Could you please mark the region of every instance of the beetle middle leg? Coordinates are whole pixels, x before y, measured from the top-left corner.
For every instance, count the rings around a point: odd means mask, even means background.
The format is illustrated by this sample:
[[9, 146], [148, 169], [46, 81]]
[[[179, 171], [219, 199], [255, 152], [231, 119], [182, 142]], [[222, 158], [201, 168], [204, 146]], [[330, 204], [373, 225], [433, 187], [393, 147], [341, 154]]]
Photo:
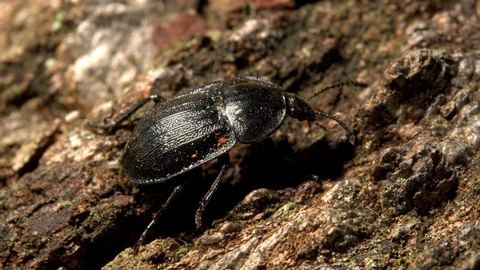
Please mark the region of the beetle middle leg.
[[[220, 172], [205, 195], [200, 202], [195, 217], [195, 222], [199, 230], [202, 226], [202, 216], [206, 206], [212, 197], [216, 190], [217, 190], [222, 178], [230, 164], [230, 159], [228, 154], [220, 157], [219, 162], [223, 164]], [[139, 248], [143, 243], [149, 230], [153, 227], [170, 206], [171, 202], [180, 194], [187, 183], [183, 182], [175, 187], [174, 190], [167, 200], [161, 207], [154, 215], [152, 220], [147, 226], [133, 247], [133, 254], [137, 253]]]
[[202, 216], [206, 206], [212, 197], [215, 192], [218, 188], [222, 178], [230, 164], [230, 159], [228, 153], [218, 158], [219, 163], [221, 163], [222, 167], [220, 172], [211, 186], [200, 202], [197, 210], [195, 216], [195, 222], [198, 230], [202, 227]]

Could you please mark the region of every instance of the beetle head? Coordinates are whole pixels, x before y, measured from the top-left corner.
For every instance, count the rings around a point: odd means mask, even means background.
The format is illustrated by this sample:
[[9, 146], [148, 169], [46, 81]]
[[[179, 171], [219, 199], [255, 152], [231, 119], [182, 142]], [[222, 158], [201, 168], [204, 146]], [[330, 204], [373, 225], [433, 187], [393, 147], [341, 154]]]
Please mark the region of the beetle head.
[[334, 116], [313, 108], [307, 102], [293, 94], [286, 93], [287, 105], [287, 110], [292, 117], [296, 118], [300, 121], [307, 120], [311, 124], [313, 123], [320, 126], [315, 120], [317, 115], [327, 117], [334, 120], [344, 128], [347, 133], [348, 138], [351, 144], [355, 144], [355, 135], [347, 125], [343, 121], [338, 118]]
[[287, 106], [287, 110], [290, 115], [300, 121], [306, 120], [310, 123], [314, 123], [316, 118], [316, 114], [314, 109], [306, 102], [300, 98], [293, 94], [287, 93], [286, 94]]

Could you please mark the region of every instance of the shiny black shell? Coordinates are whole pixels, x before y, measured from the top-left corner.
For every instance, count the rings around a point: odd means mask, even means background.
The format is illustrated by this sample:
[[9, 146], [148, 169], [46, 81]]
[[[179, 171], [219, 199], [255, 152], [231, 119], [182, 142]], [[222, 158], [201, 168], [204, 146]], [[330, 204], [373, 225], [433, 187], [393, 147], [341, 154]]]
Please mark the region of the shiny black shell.
[[278, 86], [265, 80], [253, 77], [239, 77], [216, 82], [195, 89], [166, 101], [156, 103], [153, 109], [146, 114], [135, 127], [127, 144], [122, 162], [124, 175], [130, 180], [138, 184], [149, 184], [160, 183], [191, 170], [228, 152], [237, 142], [244, 143], [250, 143], [263, 140], [279, 128], [285, 117], [288, 107], [285, 92]]

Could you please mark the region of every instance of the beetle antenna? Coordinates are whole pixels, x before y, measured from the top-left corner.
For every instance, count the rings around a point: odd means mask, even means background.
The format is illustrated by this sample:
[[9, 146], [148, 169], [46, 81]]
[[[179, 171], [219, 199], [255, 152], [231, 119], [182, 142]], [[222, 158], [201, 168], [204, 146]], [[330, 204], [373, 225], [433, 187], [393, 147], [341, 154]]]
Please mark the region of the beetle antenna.
[[[347, 125], [345, 122], [334, 116], [323, 112], [319, 110], [315, 110], [315, 114], [329, 118], [335, 121], [343, 127], [347, 134], [347, 136], [349, 140], [352, 145], [355, 145], [355, 140], [356, 140], [355, 136], [353, 132]], [[319, 123], [315, 122], [313, 123], [316, 124], [316, 125], [321, 127], [321, 125]]]
[[358, 81], [345, 81], [343, 82], [339, 82], [325, 87], [321, 89], [314, 92], [313, 95], [306, 99], [306, 101], [307, 101], [328, 90], [339, 87], [350, 85], [358, 87], [365, 87], [369, 86], [364, 82]]

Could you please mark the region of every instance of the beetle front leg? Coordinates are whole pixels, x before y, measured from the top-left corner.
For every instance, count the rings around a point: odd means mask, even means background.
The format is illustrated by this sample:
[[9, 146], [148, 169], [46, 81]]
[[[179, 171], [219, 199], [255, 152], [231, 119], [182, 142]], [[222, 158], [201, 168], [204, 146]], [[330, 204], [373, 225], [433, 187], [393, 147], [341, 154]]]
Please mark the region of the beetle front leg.
[[202, 216], [206, 206], [218, 188], [221, 181], [222, 177], [225, 173], [227, 169], [230, 165], [230, 159], [228, 153], [218, 158], [219, 159], [219, 163], [223, 164], [220, 172], [205, 195], [200, 202], [195, 217], [195, 221], [197, 228], [198, 229], [202, 228]]

